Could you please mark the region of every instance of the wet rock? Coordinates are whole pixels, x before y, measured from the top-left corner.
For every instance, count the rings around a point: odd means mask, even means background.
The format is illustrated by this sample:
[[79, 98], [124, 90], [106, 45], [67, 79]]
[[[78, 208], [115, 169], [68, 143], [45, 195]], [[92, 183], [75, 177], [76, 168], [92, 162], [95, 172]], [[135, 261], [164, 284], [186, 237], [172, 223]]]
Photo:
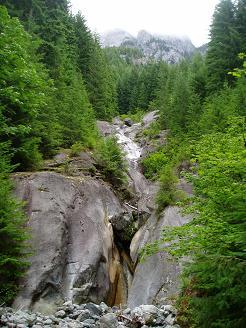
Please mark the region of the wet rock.
[[157, 111], [153, 111], [146, 114], [143, 118], [144, 127], [146, 128], [147, 127], [156, 120], [159, 116], [159, 111], [155, 110]]
[[133, 125], [133, 121], [131, 119], [127, 118], [124, 119], [124, 124], [130, 127]]
[[[105, 311], [98, 316], [93, 313], [97, 307], [102, 307], [92, 303], [70, 306], [69, 305], [70, 312], [66, 311], [68, 306], [63, 304], [61, 307], [64, 309], [66, 316], [62, 318], [51, 315], [49, 316], [38, 313], [30, 313], [26, 311], [22, 311], [14, 312], [3, 309], [0, 308], [1, 317], [0, 318], [0, 327], [16, 327], [24, 328], [28, 327], [39, 328], [43, 327], [86, 328], [121, 328], [154, 327], [173, 327], [180, 328], [175, 322], [175, 309], [171, 308], [167, 311], [165, 311], [152, 305], [141, 305], [134, 309], [127, 309], [124, 311], [117, 307], [109, 308], [111, 307], [106, 307], [102, 304]], [[83, 320], [71, 318], [77, 311], [81, 311], [84, 315]], [[36, 319], [31, 323], [18, 323], [21, 319], [25, 320], [30, 316]], [[88, 310], [90, 307], [91, 311]]]
[[[159, 311], [156, 318], [154, 313], [143, 310], [140, 306], [160, 300], [166, 300], [167, 296], [177, 292], [178, 263], [169, 263], [166, 254], [155, 255], [142, 264], [138, 264], [138, 250], [147, 243], [158, 239], [163, 226], [182, 223], [183, 219], [174, 207], [166, 209], [164, 215], [159, 218], [153, 213], [156, 208], [154, 198], [159, 186], [144, 178], [138, 163], [143, 148], [135, 139], [137, 133], [156, 119], [157, 113], [153, 111], [145, 116], [142, 124], [124, 124], [115, 121], [114, 126], [106, 122], [98, 122], [99, 128], [104, 136], [116, 134], [123, 149], [127, 152], [129, 188], [134, 196], [128, 202], [120, 200], [110, 186], [98, 177], [80, 175], [82, 166], [88, 170], [96, 164], [83, 152], [73, 159], [69, 159], [75, 173], [69, 176], [48, 172], [18, 175], [14, 178], [16, 185], [16, 196], [25, 201], [31, 231], [34, 254], [31, 259], [31, 266], [22, 282], [23, 287], [15, 302], [16, 307], [27, 308], [49, 314], [62, 311], [56, 318], [40, 316], [40, 320], [35, 321], [36, 325], [44, 325], [45, 321], [50, 319], [55, 324], [59, 321], [60, 326], [94, 325], [90, 320], [96, 320], [104, 314], [115, 313], [117, 324], [128, 326], [130, 321], [117, 320], [120, 310], [109, 308], [106, 304], [94, 305], [104, 301], [109, 305], [118, 304], [125, 304], [128, 298], [129, 308], [140, 307], [139, 323], [146, 320], [158, 326], [163, 323], [163, 317], [174, 314], [167, 310]], [[123, 241], [123, 249], [113, 240], [117, 238]], [[130, 242], [131, 259], [129, 259], [129, 249], [125, 250], [125, 245], [129, 246]], [[86, 302], [93, 302], [85, 305], [74, 305]], [[131, 312], [123, 314], [131, 317]], [[70, 301], [63, 304], [65, 298]], [[61, 163], [67, 159], [60, 158]]]
[[115, 314], [113, 313], [109, 313], [104, 315], [103, 315], [98, 322], [100, 328], [116, 328], [118, 324], [118, 322]]
[[92, 313], [94, 315], [99, 316], [101, 315], [103, 311], [100, 306], [97, 305], [93, 303], [89, 303], [85, 305], [85, 309], [89, 310], [91, 314]]
[[55, 316], [58, 318], [64, 318], [66, 316], [66, 312], [63, 310], [61, 310], [57, 312], [56, 311]]
[[115, 117], [112, 122], [114, 126], [115, 125], [120, 126], [122, 125], [122, 122], [120, 118], [119, 117]]
[[130, 212], [125, 212], [118, 215], [114, 215], [114, 216], [110, 218], [110, 221], [116, 234], [118, 238], [122, 241], [130, 242], [132, 238], [137, 231], [137, 226], [136, 221], [132, 213]]
[[114, 128], [109, 122], [105, 121], [97, 121], [97, 125], [98, 129], [103, 136], [106, 137], [111, 135], [115, 132]]
[[82, 322], [87, 319], [90, 319], [91, 318], [91, 314], [89, 310], [82, 310], [80, 314], [77, 319], [77, 320]]
[[173, 325], [175, 321], [175, 317], [171, 314], [170, 313], [166, 319], [165, 318], [166, 323], [170, 324], [168, 325]]

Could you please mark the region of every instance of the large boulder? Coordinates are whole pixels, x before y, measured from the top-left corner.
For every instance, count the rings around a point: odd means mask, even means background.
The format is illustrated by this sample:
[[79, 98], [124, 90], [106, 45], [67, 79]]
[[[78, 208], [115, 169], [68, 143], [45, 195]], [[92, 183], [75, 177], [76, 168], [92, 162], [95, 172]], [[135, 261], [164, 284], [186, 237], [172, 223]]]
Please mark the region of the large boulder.
[[[109, 299], [112, 304], [116, 296], [118, 278], [121, 271], [119, 253], [114, 243], [113, 236], [113, 230], [108, 218], [122, 212], [121, 204], [109, 186], [101, 180], [97, 180], [90, 177], [83, 178], [66, 177], [53, 172], [40, 172], [32, 174], [18, 174], [13, 178], [16, 186], [15, 192], [18, 197], [26, 202], [26, 209], [31, 237], [32, 255], [30, 259], [30, 266], [21, 284], [21, 290], [14, 303], [15, 307], [28, 308], [44, 312], [53, 312], [56, 306], [65, 299], [79, 303], [89, 301], [97, 303]], [[118, 300], [124, 304], [125, 300]]]
[[157, 110], [153, 111], [152, 111], [148, 113], [144, 116], [142, 122], [143, 120], [143, 124], [145, 128], [149, 126], [152, 123], [159, 117], [159, 111]]
[[106, 121], [97, 121], [97, 127], [102, 136], [107, 137], [113, 135], [115, 131], [114, 127], [108, 122]]

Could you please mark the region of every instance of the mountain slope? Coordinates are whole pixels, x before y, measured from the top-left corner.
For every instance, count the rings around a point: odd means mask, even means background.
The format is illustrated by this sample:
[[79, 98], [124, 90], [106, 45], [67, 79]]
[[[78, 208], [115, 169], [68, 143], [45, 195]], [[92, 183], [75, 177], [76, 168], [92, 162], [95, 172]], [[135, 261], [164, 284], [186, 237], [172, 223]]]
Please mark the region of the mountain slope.
[[144, 30], [139, 31], [137, 37], [132, 36], [132, 35], [125, 31], [117, 29], [109, 32], [101, 36], [101, 42], [104, 47], [122, 47], [135, 48], [140, 50], [142, 54], [139, 59], [140, 63], [144, 63], [149, 60], [156, 60], [154, 61], [163, 60], [169, 63], [175, 63], [185, 58], [190, 57], [193, 53], [197, 51], [196, 47], [192, 43], [189, 38], [174, 37], [161, 35], [154, 35]]

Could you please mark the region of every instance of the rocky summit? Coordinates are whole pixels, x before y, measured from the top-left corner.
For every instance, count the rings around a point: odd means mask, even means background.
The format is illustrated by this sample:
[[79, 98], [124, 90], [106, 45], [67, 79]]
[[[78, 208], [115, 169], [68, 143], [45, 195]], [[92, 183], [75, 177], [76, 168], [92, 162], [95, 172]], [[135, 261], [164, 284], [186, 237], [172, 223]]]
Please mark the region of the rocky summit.
[[179, 328], [179, 326], [176, 322], [176, 311], [172, 306], [168, 305], [162, 306], [159, 308], [153, 305], [142, 305], [133, 309], [127, 308], [109, 307], [104, 303], [97, 305], [93, 303], [81, 304], [82, 305], [72, 304], [71, 302], [67, 302], [60, 306], [53, 315], [44, 315], [38, 312], [34, 313], [21, 310], [15, 312], [10, 308], [0, 308], [0, 324], [2, 328], [26, 328], [30, 327], [37, 328], [45, 327], [76, 328], [122, 328], [127, 327], [132, 328], [136, 328], [140, 327], [145, 328], [152, 327], [161, 328]]
[[134, 59], [136, 63], [145, 63], [150, 60], [157, 61], [162, 60], [168, 63], [176, 63], [185, 58], [191, 57], [195, 52], [198, 52], [204, 54], [204, 48], [196, 48], [188, 37], [179, 37], [164, 35], [160, 35], [152, 34], [144, 30], [139, 31], [136, 37], [133, 36], [127, 32], [122, 30], [113, 30], [101, 36], [101, 42], [104, 47], [123, 47], [134, 48], [139, 50], [139, 57]]

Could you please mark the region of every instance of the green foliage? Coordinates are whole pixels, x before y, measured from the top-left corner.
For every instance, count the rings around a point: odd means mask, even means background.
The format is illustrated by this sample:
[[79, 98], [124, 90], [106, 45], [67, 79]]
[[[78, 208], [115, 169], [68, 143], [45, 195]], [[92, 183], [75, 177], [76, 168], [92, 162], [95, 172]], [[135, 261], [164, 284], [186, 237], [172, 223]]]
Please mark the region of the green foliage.
[[10, 19], [5, 8], [0, 7], [0, 29], [1, 33], [0, 44], [0, 95], [1, 99], [0, 112], [0, 120], [1, 124], [0, 131], [0, 142], [10, 141], [13, 154], [13, 163], [20, 163], [20, 168], [33, 168], [39, 163], [41, 156], [38, 148], [40, 140], [35, 134], [35, 126], [39, 111], [45, 109], [46, 105], [45, 93], [49, 88], [49, 81], [46, 81], [47, 77], [46, 72], [42, 71], [42, 67], [35, 58], [35, 48], [30, 37], [25, 31], [17, 19]]
[[163, 166], [165, 166], [169, 161], [169, 160], [165, 154], [161, 151], [150, 154], [148, 157], [147, 157], [143, 159], [141, 163], [142, 163], [143, 167], [144, 175], [148, 178], [152, 179], [156, 179], [159, 175]]
[[245, 39], [246, 31], [246, 1], [244, 0], [238, 0], [235, 4], [236, 8], [235, 17], [235, 23], [238, 36], [239, 44], [239, 48], [241, 53], [246, 53], [246, 37]]
[[196, 124], [199, 119], [202, 112], [202, 103], [206, 96], [206, 88], [207, 74], [204, 60], [201, 56], [197, 55], [190, 61], [183, 61], [176, 65], [171, 67], [167, 67], [164, 65], [160, 66], [159, 77], [159, 82], [156, 93], [156, 96], [153, 102], [154, 106], [160, 109], [160, 118], [162, 125], [162, 127], [170, 129], [174, 132], [179, 134], [185, 132], [191, 134], [197, 133], [198, 126]]
[[166, 206], [170, 205], [174, 205], [179, 199], [179, 193], [176, 188], [176, 185], [178, 181], [178, 179], [175, 173], [175, 169], [174, 169], [172, 164], [170, 164], [163, 167], [160, 173], [160, 177], [159, 181], [160, 183], [160, 187], [156, 198], [156, 202], [158, 206], [158, 212], [160, 213]]
[[246, 175], [245, 164], [246, 152], [242, 135], [237, 133], [243, 128], [239, 120], [238, 125], [231, 126], [227, 133], [216, 133], [204, 136], [194, 149], [194, 159], [198, 164], [198, 177], [192, 177], [196, 195], [189, 211], [197, 214], [194, 219], [185, 226], [172, 229], [166, 229], [163, 236], [163, 241], [174, 240], [179, 242], [173, 242], [171, 253], [176, 256], [192, 255], [194, 261], [188, 264], [185, 274], [190, 278], [189, 286], [195, 292], [190, 296], [191, 300], [190, 306], [198, 319], [197, 327], [243, 327], [243, 320], [242, 316], [246, 295], [243, 287], [245, 283], [242, 273], [245, 269], [245, 255], [244, 251], [245, 233], [245, 183]]
[[[109, 59], [112, 63], [115, 80], [117, 84], [117, 90], [118, 106], [120, 114], [126, 114], [140, 108], [145, 111], [147, 110], [150, 104], [154, 99], [156, 95], [156, 90], [158, 82], [158, 78], [159, 66], [162, 64], [156, 63], [149, 63], [145, 65], [137, 65], [132, 62], [128, 63], [125, 56], [120, 57], [119, 70], [116, 71], [115, 62], [115, 56], [109, 56], [108, 54]], [[107, 49], [106, 55], [109, 51]]]
[[[176, 186], [181, 176], [181, 169], [182, 163], [188, 161], [190, 157], [191, 148], [189, 144], [189, 139], [184, 136], [174, 137], [170, 135], [167, 137], [167, 141], [165, 145], [160, 147], [160, 149], [152, 153], [142, 161], [145, 177], [153, 179], [158, 179], [159, 183], [159, 190], [156, 197], [156, 202], [158, 206], [157, 212], [160, 213], [166, 206], [175, 204], [179, 201], [184, 199], [184, 193], [179, 190], [177, 190]], [[159, 130], [159, 124], [157, 123], [158, 128]]]
[[[54, 154], [58, 147], [69, 147], [76, 142], [80, 142], [86, 147], [94, 147], [97, 136], [97, 131], [95, 123], [95, 117], [103, 119], [110, 119], [116, 114], [116, 91], [113, 79], [102, 50], [97, 40], [89, 30], [83, 17], [79, 14], [72, 16], [69, 10], [67, 0], [52, 1], [38, 0], [32, 3], [23, 2], [20, 4], [13, 0], [7, 0], [3, 2], [10, 11], [11, 15], [19, 17], [32, 37], [25, 33], [31, 41], [35, 40], [38, 46], [29, 49], [30, 63], [37, 57], [43, 62], [47, 69], [36, 61], [35, 69], [39, 69], [38, 73], [40, 80], [44, 79], [46, 88], [39, 92], [33, 92], [34, 99], [38, 102], [39, 96], [43, 96], [44, 104], [37, 104], [36, 119], [33, 130], [38, 146], [32, 149], [39, 148], [45, 158]], [[22, 158], [16, 158], [19, 162], [23, 163]], [[35, 160], [36, 156], [30, 156]]]
[[152, 122], [147, 128], [143, 130], [143, 134], [144, 136], [149, 137], [150, 140], [152, 137], [152, 139], [156, 138], [161, 131], [162, 129], [161, 130], [161, 125], [159, 120]]
[[221, 0], [217, 6], [214, 15], [210, 33], [211, 35], [211, 40], [209, 44], [207, 56], [208, 78], [208, 88], [211, 93], [220, 90], [225, 82], [231, 85], [235, 81], [236, 71], [232, 74], [228, 75], [228, 72], [232, 71], [236, 67], [238, 67], [240, 62], [237, 55], [246, 51], [246, 43], [245, 39], [246, 27], [246, 11], [245, 9], [246, 5], [245, 0], [240, 0], [236, 2], [229, 0]]
[[12, 193], [12, 185], [10, 181], [9, 175], [11, 168], [9, 161], [9, 158], [6, 153], [6, 145], [0, 144], [0, 304], [11, 304], [12, 301], [18, 290], [17, 285], [18, 280], [24, 272], [24, 271], [27, 266], [26, 256], [27, 258], [26, 245], [25, 243], [27, 236], [24, 225], [26, 219], [22, 210], [22, 205], [13, 198]]
[[119, 187], [125, 184], [127, 179], [126, 172], [126, 165], [123, 152], [121, 150], [117, 142], [116, 138], [112, 137], [108, 137], [110, 138], [101, 139], [97, 146], [95, 156], [102, 173], [106, 179], [117, 187]]
[[[172, 240], [170, 253], [178, 257], [185, 255], [192, 259], [187, 265], [184, 274], [185, 282], [180, 300], [180, 316], [185, 327], [242, 327], [246, 325], [242, 316], [245, 299], [245, 257], [243, 246], [245, 239], [245, 133], [244, 122], [246, 102], [245, 62], [240, 69], [238, 54], [246, 52], [246, 0], [221, 0], [216, 8], [211, 28], [211, 38], [206, 59], [199, 55], [171, 66], [162, 62], [141, 64], [142, 52], [128, 47], [101, 49], [97, 37], [90, 32], [82, 15], [73, 16], [69, 11], [68, 0], [44, 0], [26, 1], [4, 0], [0, 3], [6, 5], [11, 16], [18, 16], [23, 25], [15, 18], [10, 18], [4, 8], [0, 6], [0, 143], [8, 141], [7, 149], [13, 153], [12, 162], [18, 164], [20, 170], [37, 167], [42, 155], [49, 158], [59, 146], [71, 147], [71, 155], [77, 155], [81, 149], [96, 147], [96, 159], [104, 177], [118, 188], [126, 182], [126, 166], [123, 155], [114, 138], [100, 139], [96, 145], [98, 135], [95, 124], [95, 118], [110, 120], [118, 111], [138, 121], [143, 113], [136, 110], [160, 109], [160, 122], [151, 125], [142, 135], [150, 140], [159, 134], [161, 127], [169, 130], [168, 144], [142, 161], [146, 176], [159, 179], [160, 190], [157, 196], [158, 211], [175, 202], [181, 197], [175, 186], [181, 174], [183, 161], [192, 158], [197, 169], [196, 176], [187, 176], [193, 183], [196, 192], [189, 209], [195, 219], [185, 226], [166, 230], [163, 235], [163, 242]], [[16, 291], [16, 282], [26, 266], [23, 248], [26, 236], [23, 227], [24, 219], [20, 206], [11, 196], [10, 170], [9, 159], [1, 148], [0, 165], [0, 274], [0, 300], [10, 302]], [[157, 242], [146, 247], [145, 254], [151, 254], [161, 247]], [[63, 169], [69, 173], [70, 167], [68, 162]]]
[[75, 157], [79, 155], [81, 151], [82, 152], [84, 150], [84, 146], [79, 142], [74, 143], [71, 147], [70, 154], [71, 157]]
[[223, 86], [224, 82], [231, 84], [233, 80], [233, 78], [227, 74], [229, 71], [238, 66], [237, 55], [240, 51], [239, 41], [239, 37], [238, 32], [236, 28], [235, 15], [236, 8], [231, 0], [221, 0], [217, 6], [213, 17], [213, 21], [210, 32], [211, 40], [209, 44], [207, 56], [208, 78], [208, 88], [211, 93], [218, 90]]
[[78, 48], [78, 66], [84, 78], [90, 101], [94, 109], [96, 118], [109, 120], [117, 114], [116, 97], [116, 85], [111, 68], [108, 64], [104, 53], [102, 50], [96, 37], [92, 35], [87, 26], [84, 17], [79, 13], [74, 18], [75, 30]]
[[63, 108], [59, 115], [59, 122], [61, 131], [62, 141], [62, 145], [65, 147], [70, 147], [73, 143], [78, 142], [82, 143], [86, 147], [90, 148], [94, 146], [97, 135], [97, 132], [95, 126], [95, 119], [93, 111], [89, 102], [85, 88], [81, 77], [82, 76], [78, 75], [73, 77], [70, 85], [65, 84], [59, 88], [59, 94], [60, 92], [59, 100], [57, 100], [57, 106]]
[[131, 119], [134, 123], [138, 123], [141, 122], [145, 114], [146, 113], [142, 110], [138, 108], [134, 110], [129, 112], [126, 114], [119, 115], [121, 116], [119, 117], [123, 120], [127, 118]]
[[245, 77], [246, 75], [246, 62], [245, 57], [246, 59], [246, 55], [245, 53], [241, 53], [238, 55], [239, 59], [244, 60], [243, 63], [243, 67], [241, 68], [236, 68], [231, 72], [227, 73], [230, 74], [237, 78]]

